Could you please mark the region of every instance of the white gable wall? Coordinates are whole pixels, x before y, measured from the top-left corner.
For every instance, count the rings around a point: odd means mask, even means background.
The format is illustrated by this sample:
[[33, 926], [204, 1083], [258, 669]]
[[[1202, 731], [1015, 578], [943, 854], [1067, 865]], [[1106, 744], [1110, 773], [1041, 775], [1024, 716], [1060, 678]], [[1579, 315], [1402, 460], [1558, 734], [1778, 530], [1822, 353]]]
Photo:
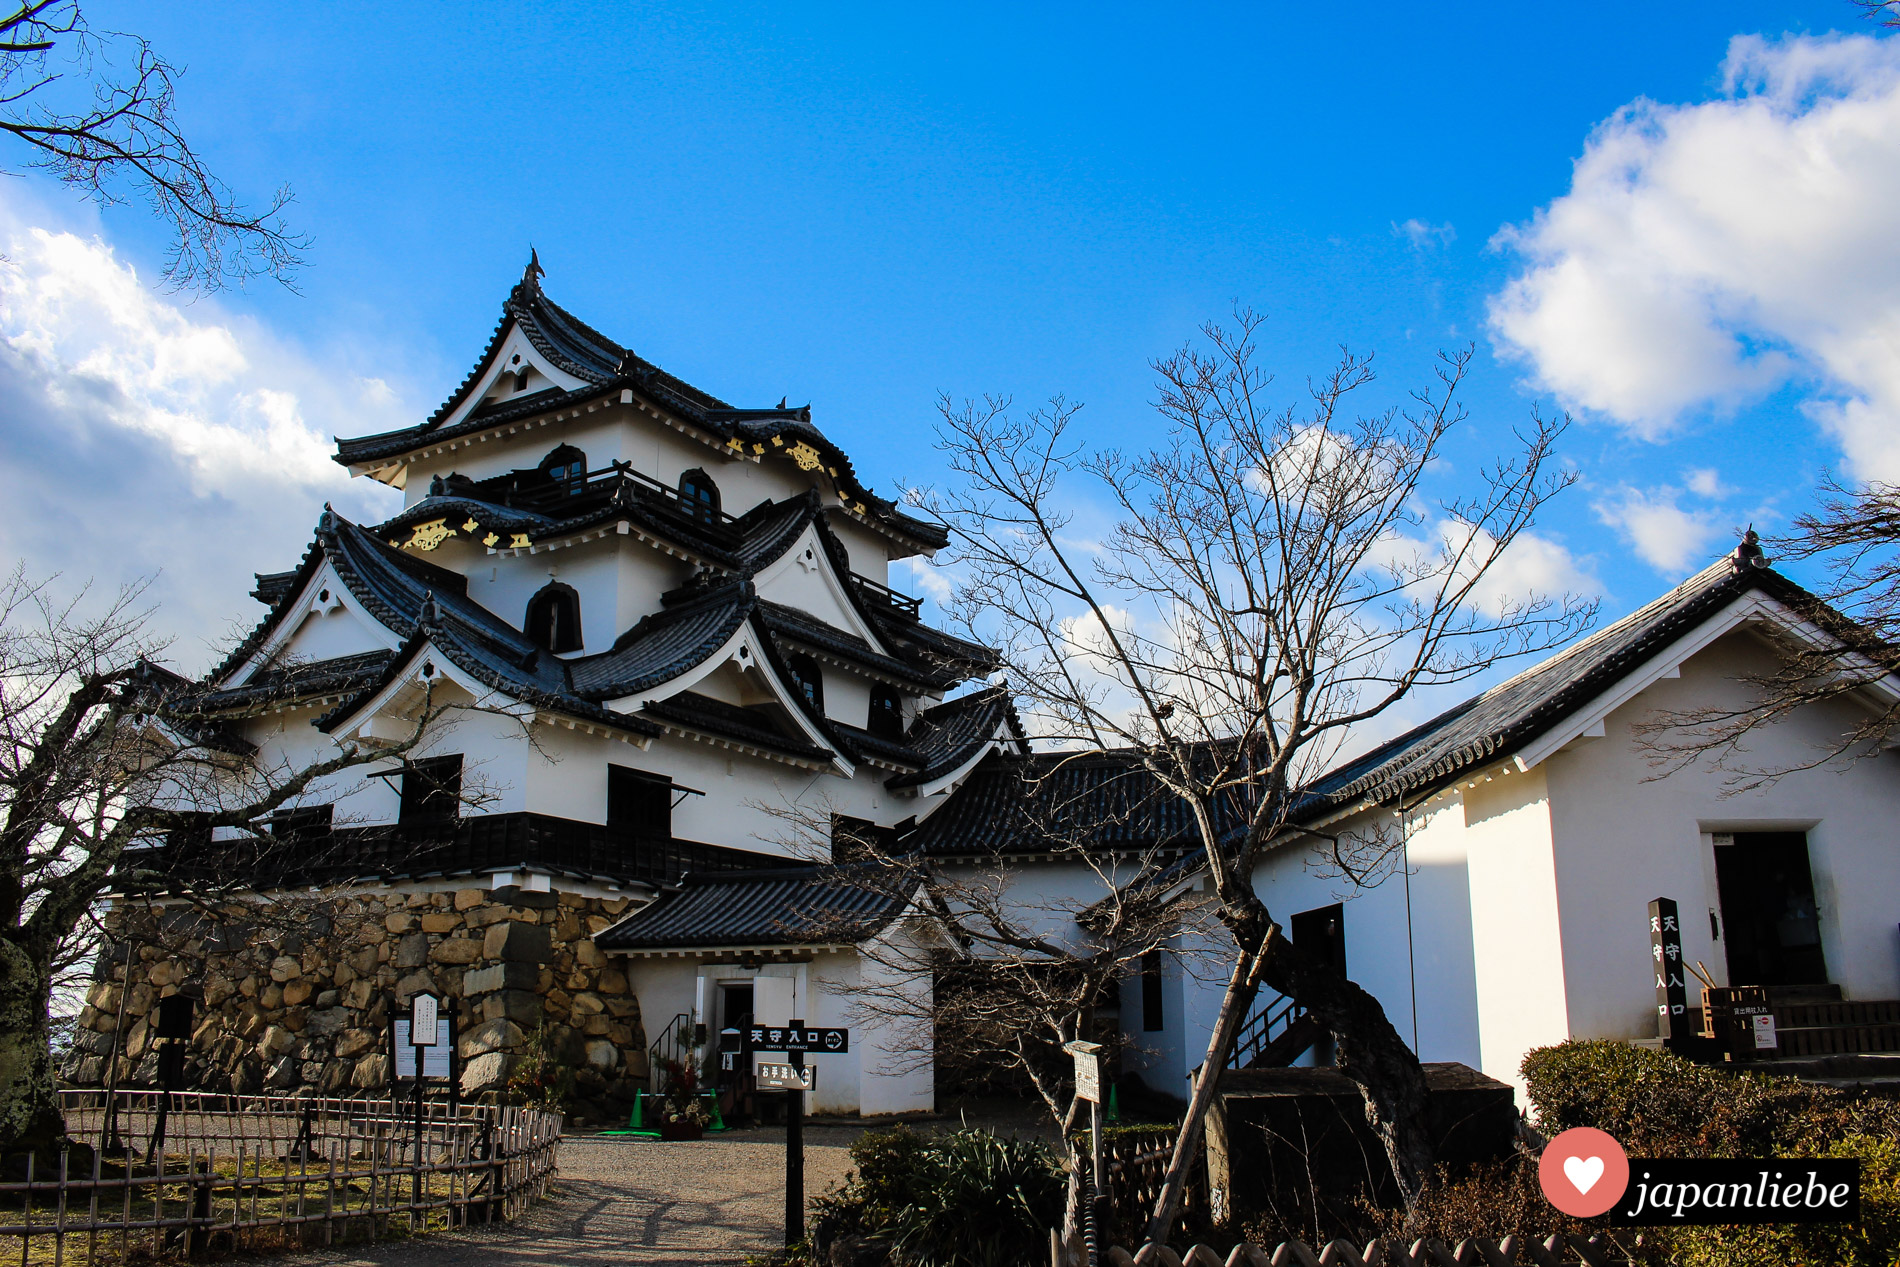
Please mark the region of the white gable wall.
[[[1835, 769], [1793, 773], [1760, 790], [1730, 795], [1721, 774], [1702, 764], [1647, 782], [1656, 772], [1629, 732], [1650, 710], [1742, 702], [1749, 696], [1737, 678], [1771, 668], [1775, 653], [1748, 633], [1727, 636], [1681, 665], [1681, 678], [1659, 682], [1607, 718], [1605, 737], [1577, 744], [1547, 761], [1555, 829], [1572, 1031], [1590, 1037], [1654, 1037], [1656, 1030], [1645, 904], [1657, 896], [1674, 898], [1681, 908], [1686, 959], [1703, 961], [1718, 983], [1727, 983], [1724, 946], [1712, 936], [1707, 912], [1719, 908], [1711, 832], [1806, 830], [1829, 976], [1851, 998], [1900, 998], [1900, 946], [1891, 897], [1900, 890], [1900, 759], [1890, 753]], [[1853, 722], [1847, 705], [1811, 708], [1748, 737], [1746, 760], [1770, 769], [1813, 760], [1823, 745]]]

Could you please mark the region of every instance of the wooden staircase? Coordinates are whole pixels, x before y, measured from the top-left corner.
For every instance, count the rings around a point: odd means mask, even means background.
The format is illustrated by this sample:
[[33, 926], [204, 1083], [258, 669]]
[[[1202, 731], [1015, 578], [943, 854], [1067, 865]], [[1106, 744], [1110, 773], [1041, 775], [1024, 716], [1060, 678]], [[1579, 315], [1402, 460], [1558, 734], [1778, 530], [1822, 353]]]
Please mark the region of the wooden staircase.
[[1258, 1006], [1242, 1025], [1236, 1039], [1230, 1067], [1238, 1069], [1287, 1067], [1326, 1035], [1324, 1028], [1309, 1016], [1304, 1008], [1294, 1000], [1285, 996], [1276, 996]]

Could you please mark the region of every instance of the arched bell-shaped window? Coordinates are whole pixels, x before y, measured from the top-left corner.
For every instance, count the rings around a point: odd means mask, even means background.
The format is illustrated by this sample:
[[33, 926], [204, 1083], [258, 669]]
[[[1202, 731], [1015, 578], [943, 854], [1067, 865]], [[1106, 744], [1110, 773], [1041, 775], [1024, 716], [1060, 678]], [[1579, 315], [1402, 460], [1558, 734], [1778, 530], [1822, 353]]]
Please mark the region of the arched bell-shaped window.
[[795, 687], [800, 690], [816, 711], [822, 714], [824, 710], [823, 677], [815, 660], [808, 655], [795, 654], [788, 657], [786, 663], [794, 680]]
[[529, 600], [523, 629], [537, 646], [554, 653], [577, 651], [582, 648], [579, 596], [572, 587], [552, 581]]
[[709, 474], [700, 468], [685, 472], [680, 478], [679, 490], [682, 507], [695, 517], [707, 523], [717, 522], [720, 516], [721, 503], [719, 490]]
[[587, 464], [584, 452], [570, 445], [562, 444], [542, 458], [539, 469], [557, 483], [568, 485], [571, 492], [578, 492], [585, 483]]
[[902, 699], [897, 689], [885, 683], [874, 683], [870, 689], [869, 712], [867, 730], [878, 737], [893, 740], [901, 740], [903, 736]]

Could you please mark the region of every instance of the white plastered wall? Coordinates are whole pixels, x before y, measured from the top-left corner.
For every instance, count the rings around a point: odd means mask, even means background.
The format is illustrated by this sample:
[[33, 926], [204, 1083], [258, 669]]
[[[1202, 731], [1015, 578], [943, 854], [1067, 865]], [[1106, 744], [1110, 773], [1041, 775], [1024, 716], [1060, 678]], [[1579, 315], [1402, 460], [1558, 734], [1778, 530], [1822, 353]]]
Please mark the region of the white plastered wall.
[[[1559, 1042], [1569, 1035], [1562, 939], [1548, 792], [1541, 768], [1480, 783], [1463, 791], [1470, 893], [1469, 912], [1481, 1071], [1522, 1088], [1519, 1066], [1530, 1048]], [[1414, 908], [1414, 937], [1425, 920], [1423, 909]]]

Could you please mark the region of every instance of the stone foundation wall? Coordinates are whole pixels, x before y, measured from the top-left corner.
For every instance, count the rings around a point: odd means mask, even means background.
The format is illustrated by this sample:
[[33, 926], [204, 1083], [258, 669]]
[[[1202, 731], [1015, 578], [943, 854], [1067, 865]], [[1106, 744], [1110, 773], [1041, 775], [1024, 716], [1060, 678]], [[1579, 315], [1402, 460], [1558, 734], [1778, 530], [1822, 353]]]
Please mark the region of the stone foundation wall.
[[119, 908], [107, 920], [116, 944], [107, 948], [62, 1073], [72, 1085], [105, 1085], [115, 1032], [122, 1025], [117, 1083], [121, 1086], [157, 1085], [157, 1000], [184, 992], [198, 1000], [184, 1073], [186, 1088], [233, 1092], [374, 1093], [390, 1085], [388, 1022], [420, 990], [461, 1001], [461, 1088], [466, 1097], [500, 1094], [539, 1026], [550, 1054], [575, 1075], [571, 1120], [624, 1120], [647, 1075], [647, 1036], [623, 967], [597, 951], [591, 938], [627, 911], [629, 900], [513, 890], [460, 889], [429, 892], [343, 892], [306, 900], [297, 918], [273, 921], [249, 907], [232, 906], [221, 920], [173, 909]]

